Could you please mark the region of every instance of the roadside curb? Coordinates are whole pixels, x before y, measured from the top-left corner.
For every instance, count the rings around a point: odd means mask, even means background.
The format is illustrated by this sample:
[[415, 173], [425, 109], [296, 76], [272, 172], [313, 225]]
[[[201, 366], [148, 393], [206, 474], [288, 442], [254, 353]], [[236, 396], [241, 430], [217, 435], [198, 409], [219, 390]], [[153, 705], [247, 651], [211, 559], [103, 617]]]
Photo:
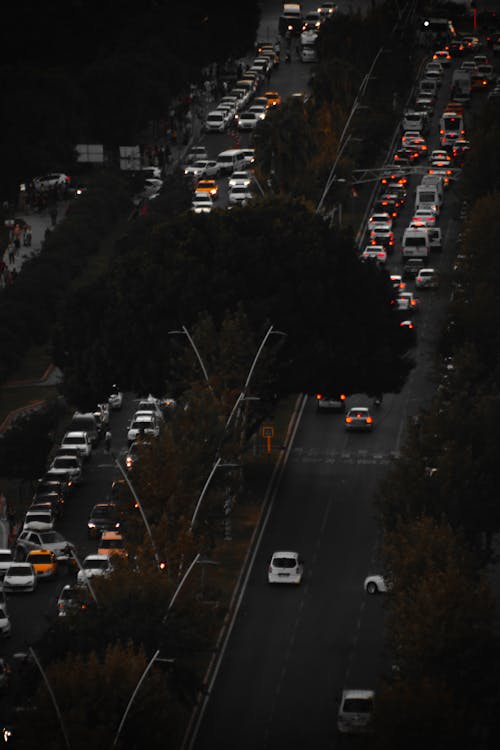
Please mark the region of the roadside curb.
[[47, 401], [43, 400], [34, 400], [23, 406], [10, 412], [0, 425], [0, 434], [5, 433], [12, 425], [16, 418], [37, 410], [43, 407]]
[[190, 750], [196, 738], [198, 727], [202, 720], [212, 685], [217, 675], [220, 664], [236, 618], [244, 591], [244, 585], [249, 575], [255, 552], [255, 548], [265, 528], [272, 505], [272, 500], [279, 485], [279, 481], [284, 470], [308, 395], [300, 394], [297, 398], [288, 426], [283, 449], [278, 458], [269, 481], [261, 508], [259, 517], [249, 542], [243, 563], [235, 585], [234, 590], [215, 645], [214, 652], [207, 669], [181, 745], [181, 750]]

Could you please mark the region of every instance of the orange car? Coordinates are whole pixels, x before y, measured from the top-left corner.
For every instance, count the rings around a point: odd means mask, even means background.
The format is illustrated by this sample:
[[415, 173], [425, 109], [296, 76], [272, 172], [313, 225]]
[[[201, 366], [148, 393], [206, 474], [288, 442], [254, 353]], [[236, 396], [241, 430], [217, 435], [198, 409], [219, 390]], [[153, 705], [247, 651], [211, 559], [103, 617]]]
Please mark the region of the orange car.
[[279, 106], [281, 103], [281, 98], [279, 94], [280, 93], [268, 91], [264, 93], [264, 95], [267, 99], [270, 107], [271, 106]]
[[201, 193], [205, 194], [207, 193], [215, 200], [218, 195], [218, 186], [216, 181], [212, 179], [199, 179], [196, 185], [195, 192], [199, 194]]
[[120, 533], [112, 531], [103, 532], [98, 548], [98, 555], [106, 555], [104, 556], [118, 555], [127, 558], [128, 554], [125, 548], [125, 543], [123, 537]]
[[31, 550], [27, 556], [26, 561], [31, 563], [38, 578], [51, 578], [57, 575], [58, 570], [57, 565], [57, 559], [55, 554], [51, 550], [43, 549], [39, 549], [35, 550]]

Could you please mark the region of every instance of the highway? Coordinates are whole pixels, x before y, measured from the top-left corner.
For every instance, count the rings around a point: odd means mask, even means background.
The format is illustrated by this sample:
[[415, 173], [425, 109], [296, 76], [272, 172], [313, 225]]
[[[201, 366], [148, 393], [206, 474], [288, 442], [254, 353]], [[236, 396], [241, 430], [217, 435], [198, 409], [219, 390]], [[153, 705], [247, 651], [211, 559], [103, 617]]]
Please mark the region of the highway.
[[[191, 747], [201, 750], [234, 748], [260, 750], [285, 747], [292, 750], [311, 746], [318, 750], [340, 746], [336, 730], [337, 701], [343, 688], [375, 688], [379, 677], [390, 670], [390, 659], [383, 646], [384, 597], [368, 597], [363, 590], [363, 580], [368, 573], [380, 572], [377, 563], [378, 531], [375, 518], [374, 497], [378, 486], [404, 442], [407, 421], [429, 402], [436, 388], [435, 361], [437, 342], [444, 319], [450, 290], [450, 270], [455, 253], [459, 211], [456, 190], [449, 189], [440, 219], [443, 235], [443, 252], [434, 254], [428, 264], [439, 269], [444, 283], [438, 291], [420, 291], [421, 309], [415, 318], [419, 333], [415, 367], [400, 394], [385, 394], [382, 407], [375, 413], [376, 425], [372, 434], [345, 433], [341, 414], [318, 414], [312, 398], [306, 404], [285, 471], [258, 546], [238, 612], [208, 693]], [[270, 587], [265, 576], [272, 552], [281, 549], [297, 550], [304, 558], [305, 575], [301, 587]], [[410, 178], [407, 203], [396, 224], [396, 249], [386, 265], [392, 273], [401, 273], [400, 238], [413, 213], [413, 192], [421, 177], [415, 175]], [[428, 137], [429, 151], [439, 147], [437, 120], [449, 97], [451, 71], [445, 74]], [[287, 79], [277, 87], [279, 91], [297, 89], [296, 69], [305, 67], [293, 62], [277, 74]], [[372, 405], [366, 394], [350, 395], [347, 406]]]
[[[403, 443], [408, 419], [430, 400], [435, 388], [434, 368], [436, 345], [445, 313], [450, 288], [446, 276], [454, 256], [458, 229], [458, 199], [452, 187], [447, 196], [440, 220], [444, 239], [443, 253], [433, 256], [432, 265], [445, 271], [441, 290], [420, 293], [422, 304], [417, 319], [418, 330], [417, 364], [401, 394], [386, 394], [372, 434], [346, 434], [341, 414], [318, 414], [311, 398], [305, 406], [285, 470], [252, 565], [244, 595], [193, 743], [195, 750], [264, 748], [337, 748], [336, 722], [337, 698], [344, 687], [371, 688], [391, 665], [383, 649], [384, 597], [367, 597], [362, 588], [364, 576], [377, 570], [378, 533], [373, 502], [376, 489]], [[97, 546], [86, 538], [86, 521], [94, 503], [106, 500], [117, 471], [101, 443], [84, 472], [84, 481], [69, 500], [67, 512], [58, 529], [76, 545], [82, 558]], [[0, 656], [10, 656], [38, 639], [54, 615], [58, 592], [75, 577], [62, 569], [57, 581], [41, 583], [34, 594], [8, 596], [13, 628], [12, 638], [0, 645]], [[280, 549], [296, 549], [305, 559], [305, 576], [301, 587], [269, 587], [265, 576], [272, 551]], [[278, 91], [284, 97], [306, 89], [312, 67], [294, 60], [275, 71], [265, 89]], [[125, 425], [136, 407], [131, 395], [126, 396], [123, 411], [111, 414], [114, 450], [123, 449], [126, 441]], [[280, 3], [265, 3], [260, 39], [274, 39]], [[447, 72], [433, 118], [429, 148], [437, 148], [437, 119], [447, 100], [451, 73]], [[229, 135], [204, 136], [210, 159], [234, 144]], [[396, 249], [413, 210], [412, 191], [418, 180], [412, 176], [408, 204], [397, 225]], [[401, 272], [401, 260], [397, 249], [387, 264], [392, 272]], [[370, 405], [366, 394], [349, 396], [349, 405]], [[227, 179], [223, 179], [219, 201], [223, 206], [227, 195]], [[241, 134], [241, 147], [248, 144], [249, 134]], [[316, 7], [307, 2], [305, 12]]]

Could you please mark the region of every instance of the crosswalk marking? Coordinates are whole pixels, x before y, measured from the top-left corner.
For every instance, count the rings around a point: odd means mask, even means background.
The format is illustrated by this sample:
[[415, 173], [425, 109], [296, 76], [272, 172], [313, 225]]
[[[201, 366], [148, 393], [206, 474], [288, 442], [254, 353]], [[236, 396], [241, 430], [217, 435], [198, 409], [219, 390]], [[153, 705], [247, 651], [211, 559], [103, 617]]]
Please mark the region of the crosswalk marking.
[[350, 451], [336, 450], [315, 450], [311, 448], [305, 449], [298, 447], [294, 447], [290, 454], [289, 460], [296, 463], [317, 464], [323, 463], [328, 464], [342, 463], [347, 464], [374, 465], [387, 465], [399, 457], [399, 453], [395, 451], [386, 453], [376, 452], [371, 453], [367, 450]]

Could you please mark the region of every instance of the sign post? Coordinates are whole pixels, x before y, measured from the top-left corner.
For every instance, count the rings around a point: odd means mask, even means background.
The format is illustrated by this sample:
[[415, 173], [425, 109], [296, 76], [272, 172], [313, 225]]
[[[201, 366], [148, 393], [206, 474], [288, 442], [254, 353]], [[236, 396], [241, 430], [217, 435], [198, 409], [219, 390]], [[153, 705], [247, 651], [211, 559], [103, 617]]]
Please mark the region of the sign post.
[[262, 425], [261, 430], [261, 436], [266, 440], [267, 454], [270, 455], [272, 448], [272, 440], [274, 436], [274, 425]]

